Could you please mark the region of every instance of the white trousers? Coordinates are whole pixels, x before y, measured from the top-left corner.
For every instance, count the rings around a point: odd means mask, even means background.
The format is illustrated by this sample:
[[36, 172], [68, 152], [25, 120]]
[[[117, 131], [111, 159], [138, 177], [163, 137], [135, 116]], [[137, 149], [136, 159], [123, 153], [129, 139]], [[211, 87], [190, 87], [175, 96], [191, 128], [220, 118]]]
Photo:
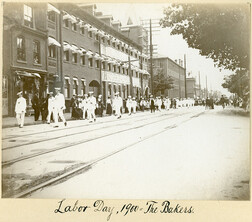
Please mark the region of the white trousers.
[[62, 120], [64, 124], [66, 121], [64, 117], [63, 110], [61, 109], [56, 108], [53, 110], [53, 114], [56, 127], [58, 124], [58, 118], [59, 116]]
[[96, 119], [95, 113], [95, 109], [89, 109], [87, 110], [88, 114], [88, 118], [91, 122], [93, 119]]
[[[87, 111], [87, 107], [83, 107], [82, 109], [83, 113], [83, 119], [85, 119], [85, 115]], [[89, 118], [88, 115], [87, 118]]]
[[133, 106], [133, 111], [134, 115], [136, 112], [136, 108], [137, 107]]
[[16, 113], [16, 118], [19, 126], [23, 127], [24, 123], [25, 112], [21, 112], [23, 113]]
[[130, 105], [128, 108], [127, 106], [129, 114], [131, 114], [131, 109], [132, 107]]
[[120, 108], [122, 107], [116, 106], [115, 109], [115, 115], [120, 116], [121, 116], [121, 112]]
[[[53, 118], [54, 116], [54, 112], [53, 111], [55, 110], [53, 109], [48, 109], [48, 111], [47, 122], [50, 123], [51, 119], [51, 114], [53, 113]], [[55, 120], [54, 119], [54, 121], [55, 121]]]

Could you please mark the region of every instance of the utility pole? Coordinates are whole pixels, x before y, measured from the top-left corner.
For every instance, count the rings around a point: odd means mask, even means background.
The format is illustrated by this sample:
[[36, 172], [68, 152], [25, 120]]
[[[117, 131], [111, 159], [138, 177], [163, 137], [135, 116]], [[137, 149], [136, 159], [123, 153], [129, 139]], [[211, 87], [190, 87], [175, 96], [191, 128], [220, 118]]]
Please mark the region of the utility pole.
[[199, 74], [199, 96], [201, 99], [201, 89], [200, 76], [200, 70], [198, 74]]
[[185, 97], [187, 100], [187, 89], [186, 76], [186, 54], [184, 54], [184, 62], [185, 76], [184, 78], [185, 82]]
[[151, 92], [152, 96], [154, 92], [153, 75], [153, 52], [152, 37], [152, 22], [150, 18], [150, 67], [151, 83]]
[[206, 77], [206, 95], [205, 93], [206, 99], [208, 97], [208, 93], [207, 82], [207, 75]]

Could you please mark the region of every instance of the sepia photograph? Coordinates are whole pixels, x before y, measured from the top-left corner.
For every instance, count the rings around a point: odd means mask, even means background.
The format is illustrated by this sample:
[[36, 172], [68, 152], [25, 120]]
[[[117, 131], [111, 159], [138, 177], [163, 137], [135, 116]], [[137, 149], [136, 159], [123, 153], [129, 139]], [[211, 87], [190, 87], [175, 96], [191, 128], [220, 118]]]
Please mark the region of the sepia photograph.
[[138, 3], [36, 2], [7, 2], [2, 3], [3, 24], [2, 31], [2, 187], [2, 199], [18, 198], [33, 199], [144, 199], [233, 201], [250, 201], [251, 168], [250, 131], [250, 75], [251, 5], [247, 3]]

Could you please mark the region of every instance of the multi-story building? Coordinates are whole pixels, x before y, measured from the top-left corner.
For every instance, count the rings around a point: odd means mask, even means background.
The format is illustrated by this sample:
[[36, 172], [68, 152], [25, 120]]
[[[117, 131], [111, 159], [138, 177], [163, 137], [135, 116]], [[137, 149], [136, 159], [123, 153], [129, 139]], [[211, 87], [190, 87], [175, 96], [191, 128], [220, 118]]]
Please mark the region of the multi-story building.
[[154, 76], [157, 71], [157, 70], [161, 70], [165, 76], [170, 77], [173, 79], [173, 88], [168, 90], [165, 90], [164, 92], [160, 92], [165, 96], [169, 96], [171, 98], [185, 98], [185, 73], [186, 71], [182, 64], [181, 60], [179, 64], [168, 57], [164, 56], [166, 57], [158, 56], [160, 57], [154, 57], [153, 60], [153, 74]]
[[30, 4], [18, 3], [5, 3], [4, 8], [4, 40], [3, 48], [4, 52], [3, 83], [3, 115], [14, 115], [14, 106], [16, 98], [16, 94], [19, 90], [23, 91], [29, 107], [31, 107], [31, 100], [35, 92], [39, 91], [40, 97], [45, 96], [46, 92], [53, 91], [55, 87], [61, 87], [66, 99], [67, 108], [73, 94], [83, 94], [93, 90], [95, 96], [102, 94], [105, 103], [107, 96], [113, 96], [116, 91], [120, 92], [121, 96], [125, 98], [129, 95], [140, 97], [148, 88], [147, 55], [143, 51], [143, 46], [122, 34], [120, 28], [120, 22], [114, 20], [109, 16], [106, 18], [98, 17], [99, 13], [95, 13], [95, 5], [81, 5], [62, 3], [55, 3], [51, 4], [41, 3]]
[[47, 59], [46, 55], [47, 49], [46, 8], [46, 4], [22, 3], [9, 3], [5, 2], [3, 6], [3, 86], [3, 105], [2, 107], [3, 115], [14, 115], [14, 108], [17, 97], [17, 91], [23, 91], [23, 94], [27, 101], [28, 108], [27, 109], [28, 114], [31, 112], [32, 108], [31, 100], [34, 93], [38, 92], [41, 96], [45, 96], [45, 92], [47, 85]]

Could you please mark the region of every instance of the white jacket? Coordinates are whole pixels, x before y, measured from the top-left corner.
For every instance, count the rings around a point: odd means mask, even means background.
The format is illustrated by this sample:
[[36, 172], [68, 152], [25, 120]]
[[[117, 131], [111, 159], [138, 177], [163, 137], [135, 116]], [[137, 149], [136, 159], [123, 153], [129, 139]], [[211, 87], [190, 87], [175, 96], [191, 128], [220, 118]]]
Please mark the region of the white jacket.
[[48, 110], [53, 110], [55, 107], [55, 98], [53, 97], [49, 97], [48, 100]]
[[26, 112], [26, 99], [22, 97], [21, 97], [17, 99], [15, 107], [15, 112], [18, 113]]
[[58, 95], [55, 95], [55, 107], [58, 109], [65, 109], [66, 108], [65, 105], [65, 99], [63, 94], [59, 93]]

